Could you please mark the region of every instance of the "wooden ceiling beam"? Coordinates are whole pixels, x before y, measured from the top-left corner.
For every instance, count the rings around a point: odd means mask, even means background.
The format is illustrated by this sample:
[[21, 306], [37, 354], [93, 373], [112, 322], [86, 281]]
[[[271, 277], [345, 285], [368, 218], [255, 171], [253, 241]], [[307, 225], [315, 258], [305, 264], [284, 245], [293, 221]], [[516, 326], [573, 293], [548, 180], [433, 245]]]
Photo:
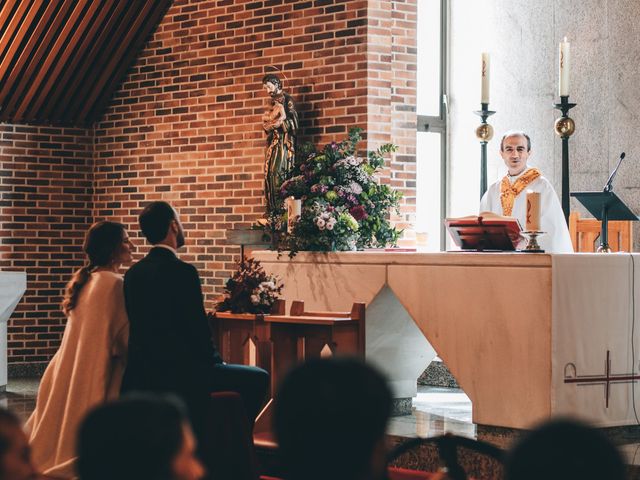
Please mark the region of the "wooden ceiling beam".
[[6, 104], [0, 112], [0, 121], [10, 121], [21, 122], [20, 118], [14, 117], [16, 107], [30, 100], [24, 98], [24, 92], [31, 84], [34, 76], [40, 67], [42, 59], [49, 50], [50, 45], [57, 34], [60, 27], [65, 20], [68, 12], [72, 5], [71, 2], [62, 2], [61, 8], [53, 18], [46, 33], [40, 43], [36, 52], [30, 60], [19, 83], [9, 97], [3, 97], [0, 101], [8, 100]]
[[63, 74], [52, 91], [47, 103], [43, 106], [42, 113], [42, 118], [51, 118], [52, 113], [65, 92], [69, 92], [73, 76], [81, 76], [91, 63], [90, 58], [88, 54], [92, 46], [98, 37], [102, 29], [104, 29], [110, 14], [113, 10], [117, 0], [102, 0], [96, 17], [91, 20], [90, 26], [71, 61], [63, 71]]
[[13, 14], [9, 17], [8, 22], [0, 40], [0, 58], [4, 58], [8, 49], [10, 48], [13, 43], [13, 36], [16, 31], [23, 22], [23, 18], [27, 13], [31, 4], [31, 0], [24, 0], [19, 3], [17, 8]]
[[89, 26], [93, 23], [100, 4], [99, 0], [91, 0], [88, 5], [88, 9], [78, 19], [76, 25], [67, 24], [65, 27], [70, 35], [69, 41], [64, 46], [58, 61], [53, 64], [50, 74], [47, 77], [37, 99], [33, 104], [32, 111], [36, 112], [36, 116], [46, 121], [49, 120], [42, 107], [51, 101], [51, 96], [54, 91], [54, 85], [58, 90], [61, 86], [59, 80], [59, 78], [62, 72], [69, 69], [69, 65], [71, 61], [79, 56], [79, 45]]
[[127, 73], [143, 45], [171, 6], [171, 0], [0, 0], [0, 122], [47, 124], [81, 125], [98, 118]]
[[80, 86], [90, 81], [91, 73], [97, 69], [102, 68], [105, 61], [107, 51], [105, 47], [106, 43], [113, 34], [118, 25], [122, 21], [127, 1], [118, 0], [116, 4], [116, 8], [112, 11], [86, 57], [87, 61], [82, 69], [77, 71], [69, 87], [54, 108], [53, 118], [60, 119], [69, 119], [73, 118], [70, 113], [71, 107], [78, 93]]
[[98, 94], [95, 101], [90, 103], [91, 110], [85, 109], [83, 113], [82, 118], [91, 122], [96, 121], [103, 112], [108, 102], [117, 88], [122, 82], [126, 74], [137, 57], [145, 42], [156, 28], [166, 13], [171, 4], [171, 0], [160, 0], [154, 7], [149, 14], [149, 18], [141, 27], [126, 51], [124, 58], [115, 66], [113, 70], [107, 69], [107, 72], [113, 72], [110, 76], [102, 89], [94, 92]]
[[24, 75], [24, 69], [31, 57], [33, 51], [41, 41], [44, 33], [49, 24], [54, 13], [59, 5], [59, 2], [48, 2], [45, 10], [31, 34], [25, 46], [19, 54], [17, 62], [11, 67], [9, 67], [9, 62], [5, 62], [7, 57], [0, 66], [0, 99], [6, 98], [10, 93], [14, 86]]
[[16, 112], [16, 119], [24, 119], [28, 121], [37, 119], [38, 110], [35, 106], [40, 104], [37, 95], [39, 91], [42, 95], [45, 80], [52, 75], [56, 64], [66, 61], [68, 55], [65, 51], [66, 42], [72, 31], [76, 28], [81, 16], [86, 10], [87, 5], [90, 0], [79, 0], [75, 5], [70, 15], [61, 30], [42, 65], [26, 95], [28, 102], [23, 102]]
[[17, 0], [8, 0], [4, 2], [0, 8], [0, 39], [7, 28], [10, 21], [13, 16], [13, 12], [17, 5]]
[[91, 121], [97, 121], [101, 115], [103, 115], [107, 105], [114, 93], [121, 83], [144, 44], [156, 29], [159, 24], [171, 5], [172, 0], [161, 0], [152, 12], [152, 18], [145, 25], [145, 31], [135, 40], [135, 44], [129, 50], [125, 59], [120, 64], [107, 85], [103, 90], [100, 96], [93, 106], [92, 110], [88, 115], [87, 119]]
[[140, 24], [154, 3], [153, 1], [146, 1], [142, 6], [142, 10], [130, 8], [127, 12], [126, 21], [121, 22], [115, 33], [110, 39], [105, 49], [112, 53], [106, 60], [107, 62], [103, 68], [97, 69], [91, 72], [92, 81], [82, 85], [80, 92], [77, 96], [78, 100], [74, 105], [72, 116], [68, 120], [76, 119], [83, 123], [83, 110], [93, 97], [93, 92], [98, 88], [97, 86], [102, 82], [102, 78], [109, 69], [110, 65], [112, 69], [115, 62], [119, 61], [121, 52], [129, 46], [130, 40], [127, 38], [134, 33], [134, 29]]

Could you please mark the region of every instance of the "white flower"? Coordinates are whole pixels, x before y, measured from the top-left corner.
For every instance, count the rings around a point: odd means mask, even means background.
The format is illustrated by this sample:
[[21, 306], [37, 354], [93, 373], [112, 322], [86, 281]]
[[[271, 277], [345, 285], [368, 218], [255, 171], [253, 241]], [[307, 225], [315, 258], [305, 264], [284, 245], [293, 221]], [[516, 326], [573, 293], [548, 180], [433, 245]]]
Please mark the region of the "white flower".
[[251, 295], [250, 299], [252, 303], [252, 304], [256, 305], [260, 303], [260, 298], [259, 296], [254, 294], [255, 295]]
[[320, 218], [317, 218], [316, 223], [317, 227], [321, 230], [323, 230], [325, 226], [326, 223], [324, 219]]
[[328, 222], [326, 225], [326, 229], [328, 230], [332, 230], [334, 227], [335, 222]]
[[361, 185], [356, 182], [351, 182], [349, 185], [349, 189], [351, 192], [352, 193], [357, 195], [361, 193], [363, 189], [362, 189]]

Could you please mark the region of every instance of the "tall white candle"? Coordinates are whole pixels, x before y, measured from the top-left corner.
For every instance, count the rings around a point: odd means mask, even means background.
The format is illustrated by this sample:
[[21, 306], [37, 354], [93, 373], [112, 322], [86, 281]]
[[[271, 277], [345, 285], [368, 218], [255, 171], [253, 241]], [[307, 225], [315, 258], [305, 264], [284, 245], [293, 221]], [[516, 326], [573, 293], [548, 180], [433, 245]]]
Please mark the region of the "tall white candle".
[[483, 51], [482, 55], [481, 72], [481, 103], [485, 103], [488, 104], [490, 99], [490, 58], [489, 53]]
[[559, 96], [569, 96], [569, 92], [570, 52], [570, 44], [565, 36], [563, 40], [559, 45]]
[[540, 193], [529, 190], [526, 195], [526, 222], [525, 227], [527, 231], [540, 231]]

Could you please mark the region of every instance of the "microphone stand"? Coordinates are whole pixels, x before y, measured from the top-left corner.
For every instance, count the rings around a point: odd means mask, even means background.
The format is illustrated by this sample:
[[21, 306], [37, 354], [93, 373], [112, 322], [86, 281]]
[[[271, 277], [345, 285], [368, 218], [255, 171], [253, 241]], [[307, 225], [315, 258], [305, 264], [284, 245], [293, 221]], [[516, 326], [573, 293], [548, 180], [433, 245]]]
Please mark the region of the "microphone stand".
[[[608, 243], [608, 211], [609, 207], [608, 202], [605, 202], [602, 207], [601, 230], [601, 243], [597, 250], [599, 252], [606, 253], [610, 253], [611, 249]], [[615, 168], [610, 175], [603, 189], [603, 192], [612, 193], [612, 187], [613, 181], [622, 162], [625, 157], [625, 153], [623, 151]]]
[[606, 183], [603, 190], [605, 192], [611, 192], [612, 190], [612, 183], [622, 162], [625, 157], [625, 152], [622, 152], [620, 156], [619, 160], [614, 170], [613, 170]]

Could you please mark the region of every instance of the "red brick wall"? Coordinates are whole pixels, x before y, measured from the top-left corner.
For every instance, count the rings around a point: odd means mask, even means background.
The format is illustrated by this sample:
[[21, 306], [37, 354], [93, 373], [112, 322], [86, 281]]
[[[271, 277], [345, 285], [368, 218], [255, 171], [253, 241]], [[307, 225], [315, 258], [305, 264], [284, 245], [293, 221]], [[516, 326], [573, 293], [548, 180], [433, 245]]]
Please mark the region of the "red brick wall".
[[[74, 130], [83, 153], [83, 167], [93, 155], [93, 195], [85, 198], [87, 208], [92, 201], [93, 212], [79, 223], [65, 222], [66, 233], [73, 236], [74, 257], [47, 268], [61, 270], [48, 286], [48, 297], [40, 304], [27, 297], [14, 323], [18, 326], [30, 309], [42, 315], [42, 322], [54, 322], [58, 333], [63, 320], [57, 309], [64, 282], [79, 261], [79, 244], [89, 222], [107, 217], [127, 223], [140, 257], [148, 250], [138, 235], [136, 215], [149, 200], [164, 199], [177, 206], [187, 231], [187, 245], [181, 257], [199, 267], [209, 308], [239, 256], [239, 247], [226, 245], [225, 230], [250, 225], [263, 214], [263, 162], [265, 136], [261, 128], [261, 117], [268, 101], [260, 80], [274, 66], [283, 71], [285, 90], [295, 98], [300, 118], [300, 140], [319, 144], [344, 138], [350, 126], [362, 126], [368, 133], [366, 149], [394, 140], [401, 149], [388, 163], [383, 180], [406, 192], [403, 214], [395, 220], [403, 227], [410, 220], [415, 204], [413, 177], [415, 170], [415, 0], [402, 1], [344, 0], [285, 1], [176, 0], [115, 94], [102, 120], [95, 125], [92, 152], [90, 130]], [[53, 352], [57, 336], [46, 350], [18, 355], [18, 332], [11, 331], [12, 362], [36, 361]], [[61, 205], [75, 201], [75, 195], [60, 193]]]
[[410, 230], [415, 217], [416, 139], [416, 71], [417, 67], [416, 42], [417, 0], [369, 0], [368, 5], [367, 57], [368, 61], [368, 121], [367, 128], [369, 135], [368, 149], [374, 149], [382, 143], [391, 141], [400, 147], [398, 151], [390, 160], [383, 179], [395, 188], [403, 193], [400, 215], [392, 217], [398, 228]]
[[[399, 134], [402, 150], [392, 165], [394, 171], [389, 182], [405, 187], [405, 168], [414, 166], [415, 115], [401, 110], [397, 120], [398, 107], [415, 99], [415, 87], [410, 80], [416, 69], [408, 66], [415, 53], [409, 51], [415, 36], [400, 41], [409, 31], [411, 3], [393, 2], [397, 12], [390, 16], [392, 3], [357, 1], [271, 2], [267, 1], [203, 2], [175, 2], [114, 98], [103, 120], [96, 127], [96, 181], [95, 212], [97, 217], [118, 216], [135, 228], [135, 214], [147, 200], [163, 199], [172, 202], [182, 215], [189, 236], [185, 257], [201, 270], [209, 300], [219, 290], [238, 256], [238, 247], [225, 245], [225, 229], [248, 226], [263, 214], [263, 160], [265, 137], [261, 129], [261, 116], [268, 101], [260, 80], [274, 66], [284, 71], [286, 89], [294, 97], [301, 120], [301, 139], [322, 143], [344, 137], [349, 127], [358, 125], [370, 131], [369, 146], [373, 148]], [[398, 79], [395, 75], [396, 68], [402, 70]]]
[[56, 350], [64, 327], [65, 319], [60, 309], [63, 290], [73, 271], [82, 264], [81, 247], [84, 233], [91, 221], [93, 135], [90, 129], [18, 126], [1, 124], [0, 132], [0, 270], [27, 271], [27, 292], [9, 322], [8, 356], [10, 364], [47, 361]]

